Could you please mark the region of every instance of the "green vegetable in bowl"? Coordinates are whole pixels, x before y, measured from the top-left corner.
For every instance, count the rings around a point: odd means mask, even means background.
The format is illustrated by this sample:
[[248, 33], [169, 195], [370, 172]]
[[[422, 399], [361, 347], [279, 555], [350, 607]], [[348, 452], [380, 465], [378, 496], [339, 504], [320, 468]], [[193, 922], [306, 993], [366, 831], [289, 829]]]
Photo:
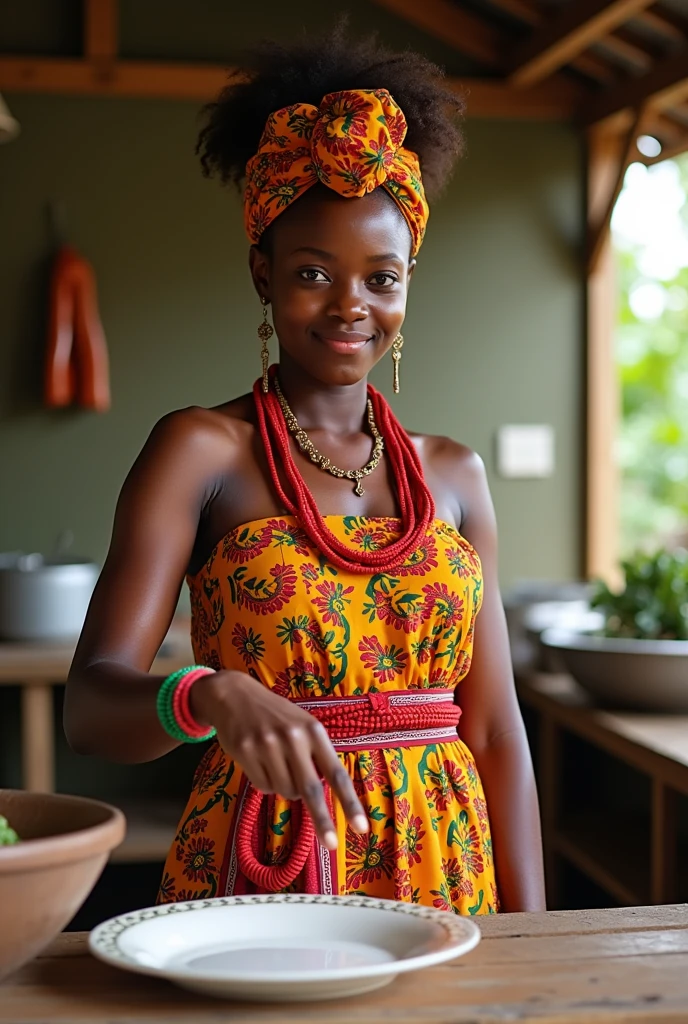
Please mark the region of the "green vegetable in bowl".
[[7, 845], [12, 845], [18, 843], [20, 840], [18, 835], [10, 826], [7, 820], [4, 816], [0, 815], [0, 846]]
[[597, 581], [591, 600], [591, 606], [603, 611], [606, 621], [601, 633], [605, 636], [639, 639], [659, 639], [688, 640], [688, 550], [680, 548], [672, 552], [663, 549], [650, 556], [641, 552], [621, 563], [625, 576], [625, 585], [621, 593], [615, 593], [602, 581]]

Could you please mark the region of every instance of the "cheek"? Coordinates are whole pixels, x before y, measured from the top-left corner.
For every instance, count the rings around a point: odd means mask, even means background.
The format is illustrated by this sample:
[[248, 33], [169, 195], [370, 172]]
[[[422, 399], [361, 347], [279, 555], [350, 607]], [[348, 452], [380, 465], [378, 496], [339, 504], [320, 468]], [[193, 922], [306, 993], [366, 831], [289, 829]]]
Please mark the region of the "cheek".
[[370, 306], [370, 315], [383, 326], [389, 325], [389, 331], [398, 329], [406, 314], [407, 290], [401, 288], [392, 295], [384, 297], [373, 297]]
[[281, 325], [283, 329], [290, 330], [307, 327], [311, 322], [321, 316], [324, 302], [323, 294], [305, 289], [293, 288], [285, 288], [279, 290], [274, 297], [274, 306], [277, 311], [276, 318], [276, 326]]

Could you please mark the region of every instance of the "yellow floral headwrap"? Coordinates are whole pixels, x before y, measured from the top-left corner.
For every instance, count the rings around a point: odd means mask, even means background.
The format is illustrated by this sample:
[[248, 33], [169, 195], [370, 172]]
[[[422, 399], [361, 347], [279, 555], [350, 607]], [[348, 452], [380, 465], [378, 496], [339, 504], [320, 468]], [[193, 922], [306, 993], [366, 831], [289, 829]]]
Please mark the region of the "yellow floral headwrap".
[[256, 154], [246, 163], [247, 184], [244, 201], [245, 225], [249, 240], [255, 245], [271, 222], [309, 188], [319, 181], [345, 197], [360, 197], [382, 185], [391, 194], [408, 223], [412, 237], [412, 256], [417, 253], [422, 242], [429, 212], [423, 188], [417, 155], [402, 145], [407, 129], [405, 117], [387, 90], [350, 90], [327, 94], [318, 107], [308, 104], [295, 104], [282, 108], [269, 116]]

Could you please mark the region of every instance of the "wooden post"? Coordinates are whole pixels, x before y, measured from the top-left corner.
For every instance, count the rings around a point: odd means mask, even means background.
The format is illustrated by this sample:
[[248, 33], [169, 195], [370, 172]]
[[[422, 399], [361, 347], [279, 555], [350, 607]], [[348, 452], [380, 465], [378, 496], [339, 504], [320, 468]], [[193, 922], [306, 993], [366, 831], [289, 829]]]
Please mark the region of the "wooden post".
[[655, 777], [652, 786], [651, 874], [650, 887], [652, 903], [657, 905], [672, 902], [676, 888], [676, 807], [675, 792]]
[[84, 11], [84, 53], [87, 59], [105, 64], [112, 63], [117, 56], [118, 42], [118, 0], [85, 0]]
[[54, 736], [53, 695], [51, 683], [46, 682], [34, 682], [21, 688], [22, 776], [22, 787], [27, 790], [43, 792], [53, 792], [55, 787], [54, 768]]
[[627, 159], [628, 138], [599, 125], [588, 133], [588, 221], [590, 238], [594, 238], [595, 261], [588, 264], [587, 292], [586, 413], [586, 495], [585, 571], [587, 577], [601, 577], [611, 584], [618, 583], [618, 471], [615, 459], [615, 443], [620, 411], [619, 389], [614, 354], [614, 338], [616, 322], [616, 276], [609, 229], [611, 210], [610, 198], [618, 191], [620, 168]]

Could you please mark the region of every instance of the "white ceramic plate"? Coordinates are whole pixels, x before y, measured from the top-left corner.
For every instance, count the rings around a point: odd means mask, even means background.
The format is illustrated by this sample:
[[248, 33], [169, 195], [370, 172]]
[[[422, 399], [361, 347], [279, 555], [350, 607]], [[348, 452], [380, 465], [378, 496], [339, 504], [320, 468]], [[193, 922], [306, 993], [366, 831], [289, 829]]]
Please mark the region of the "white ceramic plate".
[[167, 904], [112, 918], [92, 930], [89, 941], [91, 953], [110, 964], [131, 971], [162, 977], [186, 988], [218, 997], [266, 1002], [329, 999], [369, 992], [392, 981], [398, 974], [452, 960], [474, 948], [481, 938], [478, 926], [469, 919], [428, 907], [358, 896], [343, 897], [295, 894], [275, 894], [220, 898]]

